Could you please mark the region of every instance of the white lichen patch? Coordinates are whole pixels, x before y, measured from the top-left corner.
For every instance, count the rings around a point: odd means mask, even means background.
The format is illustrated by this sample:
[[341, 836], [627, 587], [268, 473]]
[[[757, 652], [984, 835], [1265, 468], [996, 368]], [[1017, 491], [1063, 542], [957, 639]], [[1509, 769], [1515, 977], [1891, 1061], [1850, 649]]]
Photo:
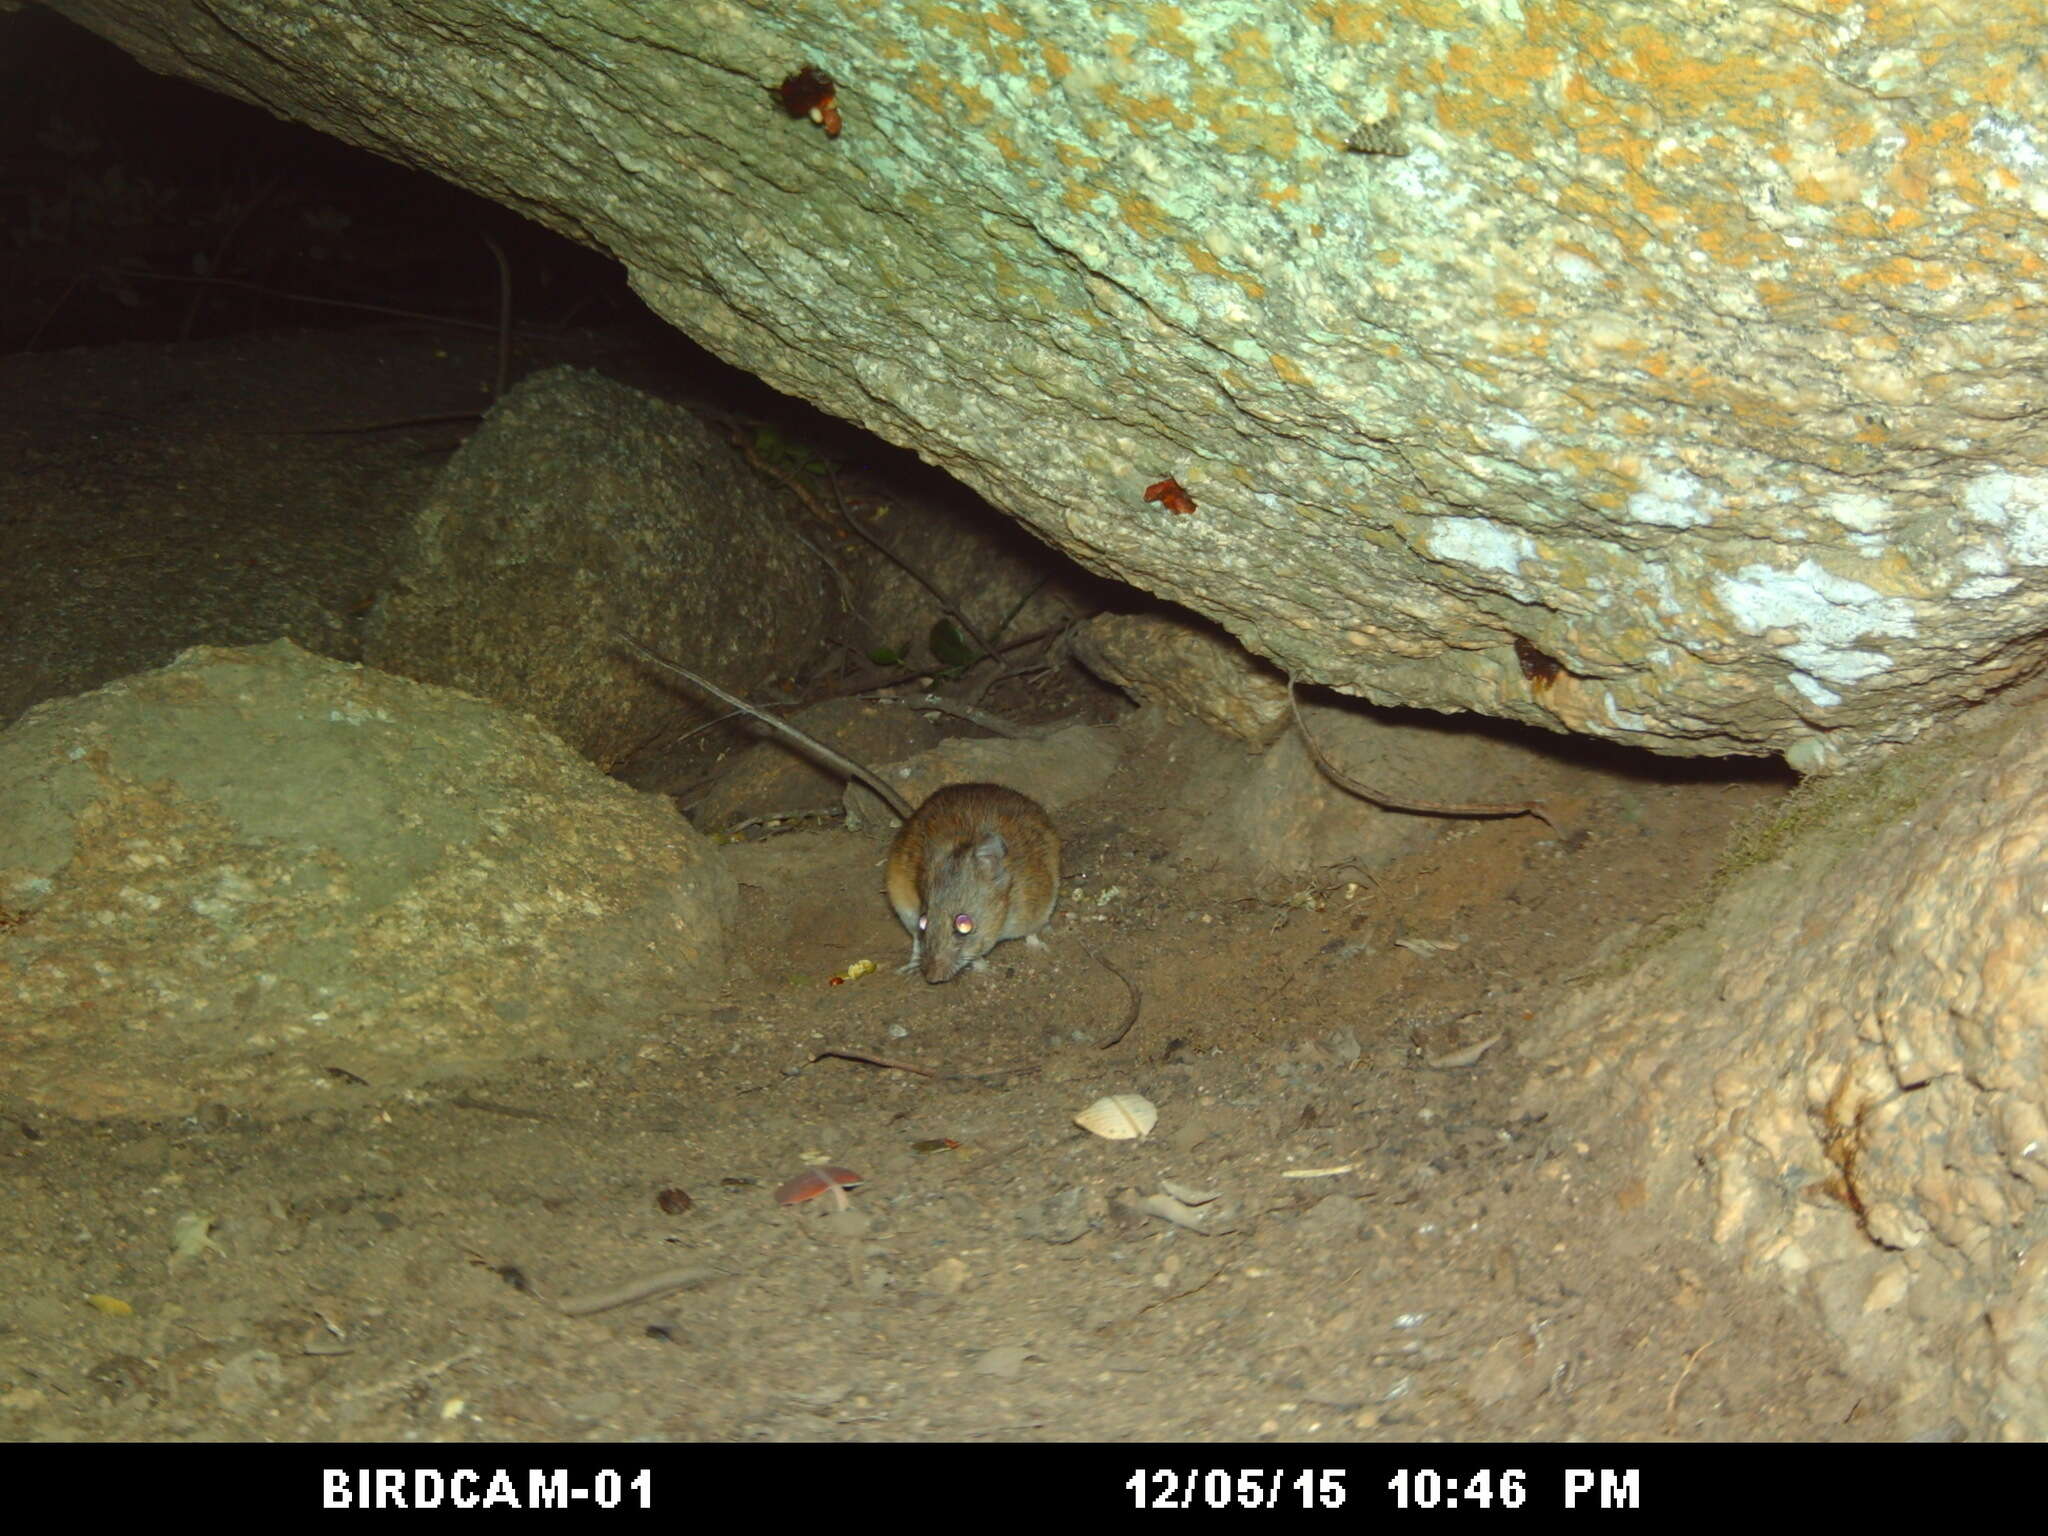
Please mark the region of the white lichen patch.
[[1877, 534], [1889, 528], [1900, 516], [1898, 509], [1882, 497], [1860, 492], [1831, 494], [1821, 499], [1817, 508], [1823, 515], [1858, 534]]
[[1975, 123], [1969, 139], [1971, 149], [2002, 166], [2013, 180], [2002, 187], [1997, 178], [1986, 178], [1988, 190], [2011, 197], [2016, 190], [2035, 214], [2048, 213], [2048, 156], [2030, 124], [2003, 113], [1987, 112]]
[[1611, 692], [1602, 694], [1602, 698], [1606, 714], [1609, 720], [1622, 729], [1631, 731], [1644, 729], [1648, 723], [1647, 718], [1637, 712], [1623, 709], [1617, 705]]
[[1438, 559], [1505, 576], [1519, 595], [1529, 590], [1521, 575], [1521, 562], [1535, 558], [1537, 551], [1533, 539], [1521, 531], [1479, 518], [1448, 517], [1431, 520], [1427, 536], [1428, 552]]
[[1951, 591], [1950, 596], [1960, 602], [1986, 601], [2000, 597], [2021, 585], [2020, 578], [2011, 576], [1982, 576], [1963, 582]]
[[1970, 568], [1980, 574], [2004, 575], [2012, 565], [2048, 566], [2048, 477], [1992, 472], [1977, 476], [1963, 489], [1963, 507], [1968, 520], [1982, 527], [1998, 530], [1994, 547], [1979, 546], [1968, 551]]
[[388, 711], [353, 700], [349, 700], [329, 710], [327, 717], [330, 723], [334, 723], [359, 726], [368, 723], [391, 723], [392, 718]]
[[1520, 454], [1539, 439], [1541, 434], [1520, 412], [1509, 412], [1505, 416], [1483, 423], [1480, 429], [1483, 435], [1509, 452]]
[[1891, 657], [1858, 644], [1872, 636], [1906, 638], [1918, 632], [1913, 605], [1904, 599], [1885, 595], [1862, 582], [1836, 575], [1809, 557], [1788, 572], [1757, 563], [1715, 580], [1715, 595], [1741, 632], [1761, 636], [1773, 631], [1788, 632], [1793, 637], [1775, 645], [1779, 655], [1813, 677], [1830, 683], [1852, 684], [1892, 667]]
[[1829, 689], [1817, 679], [1807, 673], [1794, 669], [1787, 677], [1794, 688], [1816, 706], [1830, 708], [1840, 705], [1842, 701], [1841, 696]]
[[1626, 508], [1629, 516], [1637, 522], [1680, 528], [1700, 526], [1711, 521], [1722, 500], [1720, 494], [1683, 469], [1646, 471], [1641, 477], [1639, 489], [1628, 498]]

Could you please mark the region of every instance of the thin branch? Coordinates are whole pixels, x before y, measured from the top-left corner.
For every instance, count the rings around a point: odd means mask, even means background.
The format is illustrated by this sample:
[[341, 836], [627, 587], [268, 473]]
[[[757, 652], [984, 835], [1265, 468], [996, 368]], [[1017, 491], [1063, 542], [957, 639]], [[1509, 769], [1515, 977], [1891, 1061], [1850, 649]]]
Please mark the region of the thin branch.
[[896, 704], [915, 710], [928, 710], [951, 715], [995, 734], [1015, 739], [1043, 739], [1079, 722], [1069, 718], [1038, 726], [1021, 725], [971, 704], [948, 699], [936, 693], [927, 692], [909, 696], [881, 696], [875, 702]]
[[842, 518], [854, 531], [921, 585], [938, 603], [943, 613], [957, 623], [975, 643], [984, 657], [994, 654], [994, 647], [966, 615], [962, 606], [898, 553], [876, 533], [850, 512], [840, 494], [836, 475], [828, 464], [826, 470], [827, 481]]
[[[828, 697], [854, 696], [907, 681], [931, 677], [936, 669], [930, 666], [889, 670], [877, 668], [841, 683]], [[1058, 636], [1071, 627], [1072, 621], [1063, 621], [1001, 645], [991, 654], [1000, 656]]]
[[1288, 698], [1294, 721], [1314, 761], [1323, 774], [1339, 787], [1356, 796], [1384, 808], [1408, 813], [1435, 816], [1478, 818], [1502, 818], [1528, 815], [1541, 820], [1555, 831], [1559, 830], [1541, 802], [1486, 803], [1480, 802], [1438, 802], [1395, 796], [1368, 786], [1344, 774], [1331, 763], [1309, 730], [1299, 708], [1294, 677], [1289, 675]]

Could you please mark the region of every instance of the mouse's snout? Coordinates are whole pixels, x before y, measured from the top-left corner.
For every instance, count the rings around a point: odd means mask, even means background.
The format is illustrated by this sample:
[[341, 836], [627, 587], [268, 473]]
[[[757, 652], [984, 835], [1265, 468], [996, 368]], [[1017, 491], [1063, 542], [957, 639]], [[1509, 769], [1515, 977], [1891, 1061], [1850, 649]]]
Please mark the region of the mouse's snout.
[[976, 926], [972, 917], [962, 912], [944, 923], [933, 915], [921, 952], [919, 969], [927, 982], [936, 984], [949, 981], [979, 958], [983, 946], [977, 947]]

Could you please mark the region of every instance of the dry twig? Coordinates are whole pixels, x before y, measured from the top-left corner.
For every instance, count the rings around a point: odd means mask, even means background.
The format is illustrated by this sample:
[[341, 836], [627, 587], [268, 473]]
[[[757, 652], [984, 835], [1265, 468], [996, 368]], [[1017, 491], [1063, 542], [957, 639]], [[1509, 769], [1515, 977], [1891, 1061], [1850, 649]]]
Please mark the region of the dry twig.
[[1288, 698], [1294, 721], [1312, 758], [1322, 773], [1339, 787], [1358, 797], [1387, 809], [1422, 815], [1479, 818], [1503, 818], [1527, 815], [1537, 818], [1556, 831], [1558, 827], [1541, 802], [1488, 803], [1484, 802], [1437, 802], [1397, 796], [1370, 787], [1338, 770], [1324, 753], [1307, 726], [1298, 705], [1295, 680], [1289, 676]]

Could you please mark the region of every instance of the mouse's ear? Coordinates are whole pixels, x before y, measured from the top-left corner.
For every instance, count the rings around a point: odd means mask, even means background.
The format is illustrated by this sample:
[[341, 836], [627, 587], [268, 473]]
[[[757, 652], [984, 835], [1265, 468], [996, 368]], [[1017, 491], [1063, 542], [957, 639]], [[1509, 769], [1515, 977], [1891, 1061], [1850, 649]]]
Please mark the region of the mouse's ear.
[[992, 866], [998, 865], [1004, 860], [1007, 850], [1006, 841], [1000, 833], [990, 832], [975, 845], [972, 856], [978, 861]]

